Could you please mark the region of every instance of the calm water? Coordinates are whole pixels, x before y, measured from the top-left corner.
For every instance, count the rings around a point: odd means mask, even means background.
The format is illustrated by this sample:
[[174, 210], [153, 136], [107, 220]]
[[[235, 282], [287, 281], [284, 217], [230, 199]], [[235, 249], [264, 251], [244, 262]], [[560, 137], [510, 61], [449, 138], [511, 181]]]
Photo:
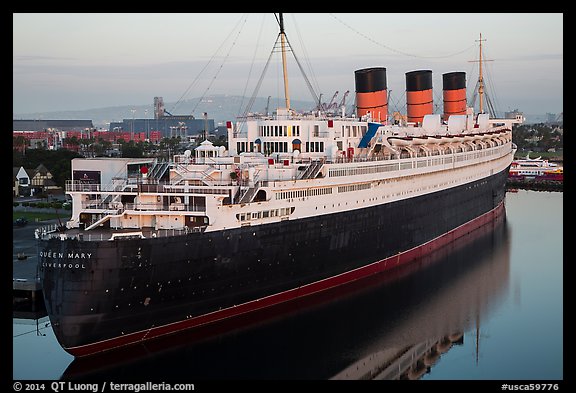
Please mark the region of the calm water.
[[478, 231], [389, 278], [377, 277], [337, 293], [330, 293], [303, 303], [295, 303], [284, 309], [282, 316], [265, 313], [243, 321], [244, 327], [225, 334], [214, 336], [211, 329], [179, 335], [105, 356], [76, 360], [59, 347], [46, 317], [38, 319], [13, 318], [13, 378], [20, 380], [55, 380], [59, 379], [193, 381], [209, 379], [322, 379], [392, 378], [399, 376], [427, 380], [527, 380], [546, 381], [563, 379], [563, 192], [520, 191], [506, 196], [506, 219], [497, 225]]

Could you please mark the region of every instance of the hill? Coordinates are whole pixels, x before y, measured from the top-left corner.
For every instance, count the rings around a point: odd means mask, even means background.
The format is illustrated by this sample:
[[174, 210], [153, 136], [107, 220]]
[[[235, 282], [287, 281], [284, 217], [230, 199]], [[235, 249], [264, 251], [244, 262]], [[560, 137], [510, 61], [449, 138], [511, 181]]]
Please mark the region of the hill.
[[[153, 98], [149, 104], [131, 105], [97, 108], [73, 111], [61, 111], [14, 114], [12, 119], [51, 119], [92, 120], [95, 127], [107, 129], [110, 122], [116, 122], [133, 118], [154, 118]], [[202, 118], [205, 111], [209, 118], [214, 120], [216, 125], [222, 125], [227, 121], [234, 121], [245, 109], [250, 100], [249, 97], [222, 95], [214, 95], [206, 97], [184, 100], [177, 104], [173, 102], [165, 102], [165, 110], [174, 115], [192, 115], [198, 118]], [[300, 111], [308, 111], [313, 110], [315, 106], [312, 101], [292, 100], [291, 105], [293, 109]], [[264, 113], [269, 99], [265, 97], [256, 97], [252, 106], [251, 112]], [[525, 124], [541, 123], [546, 121], [546, 115], [525, 114], [526, 120]], [[270, 98], [269, 105], [269, 114], [276, 108], [285, 106], [282, 98]], [[351, 112], [354, 99], [349, 97], [347, 108], [347, 113]]]
[[[122, 121], [123, 119], [140, 118], [154, 118], [153, 99], [150, 104], [117, 106], [73, 111], [60, 111], [37, 113], [14, 114], [12, 119], [69, 119], [73, 120], [86, 119], [92, 120], [95, 127], [107, 129], [110, 122]], [[209, 118], [214, 119], [216, 124], [235, 120], [238, 115], [243, 113], [250, 99], [249, 97], [221, 95], [213, 95], [202, 99], [196, 98], [181, 101], [180, 104], [165, 102], [165, 109], [173, 115], [192, 115], [198, 118], [202, 118], [205, 111]], [[254, 99], [251, 112], [257, 112], [264, 113], [268, 102], [268, 98], [258, 97]], [[313, 101], [303, 101], [293, 100], [290, 105], [297, 110], [308, 111], [314, 109]], [[276, 107], [285, 105], [283, 99], [275, 98], [270, 98], [269, 105], [270, 114]]]

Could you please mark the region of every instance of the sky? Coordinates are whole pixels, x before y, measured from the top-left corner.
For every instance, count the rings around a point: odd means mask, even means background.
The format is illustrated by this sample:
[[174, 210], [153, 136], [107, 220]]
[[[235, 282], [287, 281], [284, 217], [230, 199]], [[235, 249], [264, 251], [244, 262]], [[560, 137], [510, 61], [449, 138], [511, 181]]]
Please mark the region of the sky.
[[[167, 103], [219, 94], [267, 97], [284, 97], [280, 52], [274, 49], [279, 29], [274, 14], [156, 13], [133, 14], [126, 13], [13, 13], [13, 114], [90, 109], [118, 106], [152, 104], [154, 96], [161, 96]], [[479, 38], [483, 39], [484, 75], [488, 95], [498, 111], [519, 110], [527, 114], [559, 113], [563, 111], [563, 13], [389, 13], [285, 13], [284, 24], [288, 40], [298, 61], [288, 52], [288, 71], [290, 99], [312, 101], [314, 97], [300, 71], [299, 63], [317, 97], [321, 94], [322, 102], [329, 102], [338, 90], [335, 102], [340, 102], [347, 90], [346, 104], [354, 101], [354, 70], [373, 67], [385, 67], [391, 110], [405, 108], [405, 73], [416, 70], [432, 70], [435, 102], [442, 100], [442, 73], [464, 70], [469, 94], [474, 89], [478, 75]], [[263, 71], [270, 56], [270, 65]]]

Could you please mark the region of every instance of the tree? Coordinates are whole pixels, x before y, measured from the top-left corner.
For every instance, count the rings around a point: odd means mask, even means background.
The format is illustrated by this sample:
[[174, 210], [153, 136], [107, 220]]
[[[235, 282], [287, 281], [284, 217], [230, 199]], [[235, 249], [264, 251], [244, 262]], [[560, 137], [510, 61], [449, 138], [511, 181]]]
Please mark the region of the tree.
[[27, 146], [28, 142], [24, 136], [20, 135], [13, 137], [13, 148], [15, 148], [20, 151], [24, 151], [26, 146]]
[[122, 143], [121, 145], [122, 153], [122, 157], [139, 158], [143, 157], [143, 148], [141, 144], [139, 145], [135, 145], [134, 141], [130, 141], [127, 143]]

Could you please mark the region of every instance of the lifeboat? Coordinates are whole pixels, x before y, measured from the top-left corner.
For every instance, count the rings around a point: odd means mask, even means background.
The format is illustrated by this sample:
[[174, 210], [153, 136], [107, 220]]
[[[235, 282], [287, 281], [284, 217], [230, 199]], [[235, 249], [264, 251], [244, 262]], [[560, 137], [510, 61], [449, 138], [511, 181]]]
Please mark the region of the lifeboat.
[[436, 350], [441, 354], [446, 352], [450, 349], [452, 345], [452, 341], [451, 341], [448, 339], [444, 339], [437, 344], [436, 345]]
[[387, 139], [390, 144], [394, 146], [408, 146], [413, 144], [413, 138], [411, 137], [388, 137]]
[[417, 380], [421, 378], [427, 371], [428, 370], [426, 366], [420, 361], [419, 361], [408, 371], [407, 375], [408, 379], [413, 380]]
[[412, 138], [412, 140], [414, 145], [419, 145], [428, 143], [429, 139], [429, 137], [427, 136], [416, 136]]
[[481, 135], [483, 140], [490, 139], [494, 137], [494, 132], [486, 132]]
[[447, 337], [449, 338], [451, 342], [456, 342], [461, 340], [463, 336], [463, 333], [453, 333], [455, 334], [451, 334]]
[[442, 138], [442, 142], [445, 143], [451, 143], [455, 142], [454, 136], [452, 135], [443, 135]]
[[433, 348], [430, 352], [425, 355], [423, 360], [425, 365], [429, 367], [436, 363], [440, 357], [440, 353]]

